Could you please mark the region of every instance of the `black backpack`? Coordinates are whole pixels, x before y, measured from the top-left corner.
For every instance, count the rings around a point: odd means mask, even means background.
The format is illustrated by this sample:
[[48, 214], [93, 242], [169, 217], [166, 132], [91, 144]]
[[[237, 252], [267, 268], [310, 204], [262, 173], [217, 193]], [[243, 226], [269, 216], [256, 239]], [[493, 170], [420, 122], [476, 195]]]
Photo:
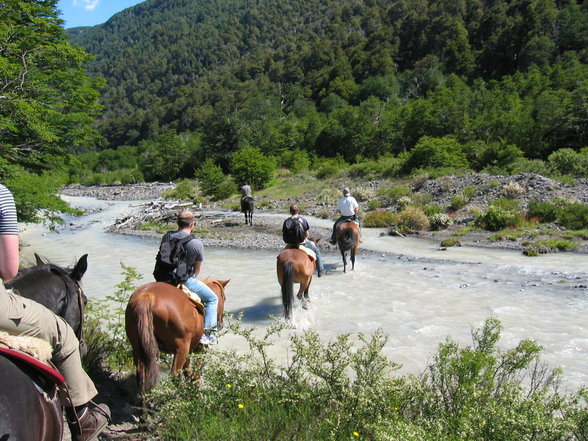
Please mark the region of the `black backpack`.
[[186, 259], [187, 255], [184, 245], [195, 238], [191, 235], [180, 238], [174, 237], [171, 231], [165, 234], [160, 245], [159, 251], [156, 257], [156, 262], [153, 274], [156, 281], [166, 282], [176, 286], [186, 281], [193, 273], [194, 268], [188, 266]]
[[306, 239], [306, 234], [303, 226], [301, 221], [297, 218], [289, 217], [284, 221], [282, 230], [283, 234], [283, 239], [285, 243], [290, 244], [299, 244], [303, 243]]

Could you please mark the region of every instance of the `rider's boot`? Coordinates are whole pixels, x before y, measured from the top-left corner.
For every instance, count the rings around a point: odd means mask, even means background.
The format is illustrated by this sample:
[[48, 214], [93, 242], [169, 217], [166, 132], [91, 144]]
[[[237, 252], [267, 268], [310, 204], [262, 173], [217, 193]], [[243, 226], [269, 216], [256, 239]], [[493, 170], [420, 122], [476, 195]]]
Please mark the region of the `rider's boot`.
[[69, 415], [67, 419], [71, 434], [72, 441], [90, 441], [95, 440], [105, 427], [110, 420], [111, 417], [110, 410], [106, 404], [96, 404], [91, 401], [81, 409], [76, 411], [76, 418], [70, 418]]

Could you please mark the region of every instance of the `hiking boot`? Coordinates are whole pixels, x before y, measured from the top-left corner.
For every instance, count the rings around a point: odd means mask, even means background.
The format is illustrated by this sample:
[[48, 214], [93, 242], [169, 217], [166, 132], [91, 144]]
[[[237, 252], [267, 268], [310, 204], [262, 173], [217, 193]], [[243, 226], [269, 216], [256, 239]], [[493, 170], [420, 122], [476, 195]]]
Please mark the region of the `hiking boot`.
[[323, 269], [318, 271], [318, 276], [319, 278], [326, 274], [326, 271]]
[[337, 241], [336, 243], [336, 240], [332, 239], [328, 241], [330, 242], [329, 243], [332, 245], [336, 245]]
[[218, 341], [217, 337], [211, 333], [206, 334], [205, 332], [201, 337], [200, 344], [205, 345], [215, 345], [219, 342]]
[[110, 420], [111, 416], [109, 407], [105, 404], [100, 404], [100, 405], [90, 402], [85, 408], [80, 416], [78, 416], [79, 426], [77, 426], [77, 422], [72, 423], [70, 420], [68, 423], [70, 428], [72, 441], [91, 441], [96, 439]]

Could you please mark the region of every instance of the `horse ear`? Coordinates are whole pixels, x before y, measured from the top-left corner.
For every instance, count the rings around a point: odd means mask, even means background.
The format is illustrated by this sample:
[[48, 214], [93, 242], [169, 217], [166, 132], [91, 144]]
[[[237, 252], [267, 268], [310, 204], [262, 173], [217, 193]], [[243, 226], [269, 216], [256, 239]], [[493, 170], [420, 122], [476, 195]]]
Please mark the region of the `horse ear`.
[[36, 261], [36, 265], [38, 266], [46, 264], [48, 262], [43, 261], [43, 259], [36, 253], [34, 253], [34, 254]]
[[223, 288], [230, 282], [230, 278], [229, 280], [225, 280], [225, 281], [218, 280], [218, 284], [219, 282], [223, 287]]
[[85, 273], [87, 269], [87, 258], [88, 254], [84, 254], [79, 260], [75, 266], [71, 273], [71, 277], [75, 280], [80, 281]]

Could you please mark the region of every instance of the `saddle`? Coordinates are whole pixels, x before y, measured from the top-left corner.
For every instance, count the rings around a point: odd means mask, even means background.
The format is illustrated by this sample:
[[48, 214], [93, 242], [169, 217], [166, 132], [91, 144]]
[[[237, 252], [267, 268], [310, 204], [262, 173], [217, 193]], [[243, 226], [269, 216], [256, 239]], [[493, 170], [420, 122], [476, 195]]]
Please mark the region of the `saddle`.
[[311, 249], [306, 247], [302, 244], [288, 244], [283, 248], [288, 249], [299, 249], [307, 254], [310, 260], [312, 261], [316, 261], [316, 253], [312, 250]]
[[[20, 350], [9, 348], [3, 339], [0, 343], [0, 354], [18, 363], [27, 367], [53, 384], [61, 387], [65, 385], [65, 379], [57, 370], [48, 364]], [[20, 337], [14, 336], [10, 336], [17, 340]]]
[[180, 289], [185, 293], [192, 304], [197, 310], [200, 314], [204, 316], [205, 311], [204, 306], [197, 294], [189, 290], [185, 285], [181, 284], [177, 286]]

